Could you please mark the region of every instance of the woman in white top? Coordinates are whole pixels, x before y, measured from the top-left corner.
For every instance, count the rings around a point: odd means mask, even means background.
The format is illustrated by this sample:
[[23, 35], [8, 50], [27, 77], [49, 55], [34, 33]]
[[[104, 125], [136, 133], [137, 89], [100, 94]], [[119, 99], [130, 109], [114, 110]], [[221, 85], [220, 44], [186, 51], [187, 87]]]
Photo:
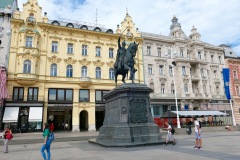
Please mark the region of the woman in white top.
[[165, 143], [167, 146], [168, 141], [172, 141], [174, 146], [175, 144], [175, 140], [173, 134], [171, 132], [172, 128], [170, 124], [167, 122], [165, 123], [167, 126], [166, 130], [168, 131], [166, 139], [166, 143]]

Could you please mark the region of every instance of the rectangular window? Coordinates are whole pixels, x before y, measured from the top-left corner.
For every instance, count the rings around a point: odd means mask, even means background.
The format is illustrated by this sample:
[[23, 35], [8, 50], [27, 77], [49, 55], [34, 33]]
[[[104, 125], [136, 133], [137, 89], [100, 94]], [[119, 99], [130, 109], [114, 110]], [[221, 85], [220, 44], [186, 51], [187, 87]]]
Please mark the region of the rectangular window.
[[168, 49], [168, 57], [171, 57], [171, 49]]
[[199, 50], [198, 55], [198, 59], [201, 60], [201, 52]]
[[103, 96], [107, 94], [109, 91], [107, 90], [96, 90], [95, 93], [95, 101], [98, 102], [96, 101], [101, 102], [103, 102], [104, 101]]
[[188, 105], [184, 105], [184, 110], [189, 110], [189, 106]]
[[180, 57], [183, 58], [184, 57], [184, 53], [183, 50], [180, 50]]
[[82, 45], [82, 55], [86, 56], [87, 54], [87, 45]]
[[152, 65], [148, 65], [148, 74], [151, 75], [153, 74], [152, 69]]
[[4, 22], [3, 21], [3, 17], [4, 16], [0, 15], [0, 23]]
[[147, 55], [151, 55], [151, 46], [147, 46]]
[[173, 75], [173, 71], [172, 68], [173, 70], [172, 66], [169, 66], [169, 75], [172, 76]]
[[159, 74], [162, 75], [163, 75], [163, 65], [160, 65], [159, 68]]
[[201, 76], [204, 77], [204, 71], [205, 70], [201, 69]]
[[58, 42], [54, 42], [53, 40], [52, 45], [52, 52], [58, 52]]
[[203, 85], [203, 90], [204, 94], [207, 94], [207, 90], [206, 85]]
[[26, 47], [32, 47], [32, 38], [34, 37], [28, 36], [26, 38]]
[[234, 79], [238, 79], [237, 75], [237, 71], [233, 71], [233, 75]]
[[239, 88], [240, 87], [236, 86], [236, 95], [239, 96], [240, 96], [240, 93]]
[[211, 60], [212, 64], [214, 61], [214, 57], [215, 56], [211, 55]]
[[185, 84], [184, 86], [184, 90], [187, 95], [188, 92], [188, 85]]
[[100, 47], [96, 47], [96, 56], [99, 57], [101, 56], [101, 48]]
[[73, 99], [73, 90], [71, 89], [49, 89], [49, 95], [48, 100], [51, 101], [72, 101]]
[[65, 100], [68, 101], [72, 101], [73, 99], [73, 90], [71, 89], [66, 89], [65, 92]]
[[175, 94], [174, 84], [172, 84], [171, 87], [171, 94]]
[[81, 89], [80, 91], [79, 89], [79, 102], [89, 102], [90, 101], [90, 97], [89, 90], [85, 90]]
[[165, 86], [164, 84], [161, 84], [161, 94], [164, 94]]
[[34, 87], [29, 87], [28, 90], [28, 101], [37, 101], [38, 99], [38, 88]]
[[68, 43], [68, 48], [67, 53], [69, 54], [73, 54], [73, 44], [72, 43]]
[[109, 58], [113, 58], [114, 57], [113, 54], [113, 48], [109, 48]]
[[58, 89], [57, 92], [57, 100], [62, 101], [64, 101], [65, 97], [65, 90], [63, 89]]
[[13, 100], [18, 100], [23, 101], [24, 97], [24, 88], [22, 87], [14, 87], [13, 90]]
[[158, 53], [158, 57], [161, 57], [161, 48], [158, 48], [157, 51]]
[[214, 78], [217, 78], [217, 70], [212, 71], [214, 72]]
[[58, 90], [55, 89], [49, 89], [49, 95], [48, 100], [56, 101], [56, 97], [57, 93], [56, 91]]
[[220, 55], [219, 58], [219, 63], [222, 64], [222, 60]]
[[186, 67], [184, 66], [182, 66], [182, 75], [185, 76], [186, 74]]
[[190, 58], [190, 52], [187, 52], [187, 58], [191, 59]]

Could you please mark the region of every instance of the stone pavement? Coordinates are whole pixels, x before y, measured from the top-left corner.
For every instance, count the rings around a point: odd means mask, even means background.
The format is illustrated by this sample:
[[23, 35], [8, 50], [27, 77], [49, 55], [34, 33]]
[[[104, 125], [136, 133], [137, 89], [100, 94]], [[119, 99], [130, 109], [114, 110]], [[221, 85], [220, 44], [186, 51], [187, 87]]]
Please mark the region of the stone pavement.
[[[189, 135], [185, 134], [179, 135], [174, 135], [177, 140], [176, 145], [159, 145], [145, 146], [125, 148], [123, 147], [106, 148], [99, 145], [93, 144], [86, 141], [53, 142], [51, 148], [52, 160], [154, 160], [158, 159], [165, 160], [165, 159], [172, 160], [194, 160], [240, 160], [240, 151], [239, 153], [240, 145], [240, 131], [235, 131], [233, 132], [219, 132], [203, 133], [203, 148], [199, 150], [193, 148], [195, 145], [194, 134]], [[9, 145], [9, 153], [5, 154], [3, 152], [3, 145], [0, 151], [0, 160], [42, 160], [40, 151], [41, 143], [34, 144], [19, 144]], [[99, 133], [95, 132], [85, 132], [86, 136], [90, 134], [93, 135]], [[162, 136], [165, 137], [165, 134]]]

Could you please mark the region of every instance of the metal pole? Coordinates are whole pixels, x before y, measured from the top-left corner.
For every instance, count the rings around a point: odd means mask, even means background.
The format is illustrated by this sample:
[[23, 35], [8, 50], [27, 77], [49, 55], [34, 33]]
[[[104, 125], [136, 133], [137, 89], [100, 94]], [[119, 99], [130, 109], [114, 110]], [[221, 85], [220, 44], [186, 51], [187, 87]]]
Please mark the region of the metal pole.
[[235, 116], [234, 116], [232, 103], [232, 99], [230, 99], [230, 104], [232, 113], [233, 125], [234, 126], [236, 126]]
[[181, 128], [179, 119], [178, 108], [177, 98], [176, 87], [175, 81], [174, 68], [173, 69], [173, 76], [174, 84], [174, 88], [175, 92], [174, 90], [175, 98], [176, 105], [177, 117], [177, 128]]

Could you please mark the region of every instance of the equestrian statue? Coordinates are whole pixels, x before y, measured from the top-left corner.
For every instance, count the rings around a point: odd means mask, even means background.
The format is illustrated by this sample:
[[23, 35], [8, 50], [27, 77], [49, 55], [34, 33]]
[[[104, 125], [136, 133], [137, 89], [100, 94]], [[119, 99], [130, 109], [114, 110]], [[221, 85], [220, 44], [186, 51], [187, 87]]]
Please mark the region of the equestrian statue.
[[116, 60], [114, 64], [114, 69], [115, 83], [117, 88], [117, 79], [118, 75], [122, 75], [122, 82], [125, 83], [126, 74], [127, 76], [129, 71], [130, 72], [130, 76], [129, 79], [133, 81], [131, 82], [134, 83], [134, 75], [137, 70], [137, 69], [134, 68], [135, 61], [134, 60], [135, 55], [136, 57], [136, 52], [138, 48], [138, 44], [136, 43], [135, 42], [130, 44], [127, 49], [125, 48], [126, 44], [125, 39], [122, 43], [122, 47], [120, 43], [120, 42], [121, 34], [118, 39], [118, 47]]

